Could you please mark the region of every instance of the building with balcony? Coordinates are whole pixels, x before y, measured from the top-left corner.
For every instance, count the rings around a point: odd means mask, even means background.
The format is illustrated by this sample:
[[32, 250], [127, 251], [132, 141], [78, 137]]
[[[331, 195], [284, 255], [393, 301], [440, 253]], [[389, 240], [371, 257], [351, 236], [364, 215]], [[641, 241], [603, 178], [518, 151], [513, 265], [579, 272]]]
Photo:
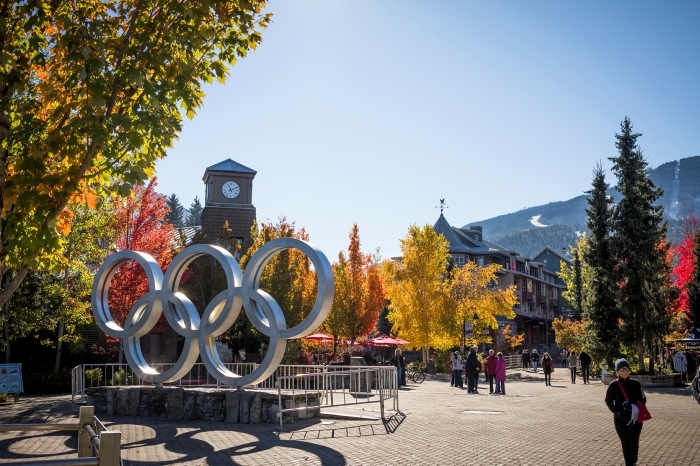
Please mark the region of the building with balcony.
[[542, 347], [548, 348], [554, 344], [554, 336], [551, 327], [552, 320], [564, 313], [562, 293], [567, 287], [559, 276], [561, 260], [571, 265], [570, 259], [564, 254], [547, 247], [532, 258], [527, 257], [484, 239], [481, 226], [470, 226], [466, 228], [459, 228], [451, 226], [442, 213], [433, 228], [438, 234], [442, 234], [449, 243], [449, 252], [456, 266], [460, 267], [469, 261], [482, 265], [497, 264], [502, 267], [498, 273], [498, 286], [506, 287], [514, 284], [518, 303], [514, 305], [515, 319], [498, 318], [500, 332], [506, 325], [510, 325], [511, 334], [524, 334], [524, 346], [533, 348]]

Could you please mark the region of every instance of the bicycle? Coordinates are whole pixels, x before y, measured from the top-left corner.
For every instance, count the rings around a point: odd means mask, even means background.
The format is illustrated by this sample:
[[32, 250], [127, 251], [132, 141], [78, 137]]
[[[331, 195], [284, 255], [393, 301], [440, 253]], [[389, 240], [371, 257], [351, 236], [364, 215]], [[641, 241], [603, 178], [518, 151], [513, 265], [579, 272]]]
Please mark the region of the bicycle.
[[420, 370], [412, 370], [408, 369], [407, 372], [407, 376], [406, 374], [407, 379], [411, 380], [415, 383], [420, 383], [424, 382], [425, 378], [425, 369], [423, 368], [418, 369]]

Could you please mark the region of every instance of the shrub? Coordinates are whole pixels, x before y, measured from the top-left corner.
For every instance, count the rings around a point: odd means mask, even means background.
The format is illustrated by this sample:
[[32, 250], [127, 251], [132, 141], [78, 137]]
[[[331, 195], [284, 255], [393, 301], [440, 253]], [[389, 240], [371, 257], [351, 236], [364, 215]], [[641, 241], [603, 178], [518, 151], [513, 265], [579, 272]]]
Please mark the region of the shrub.
[[312, 365], [313, 363], [313, 358], [311, 354], [307, 352], [301, 351], [298, 354], [296, 361], [296, 364], [303, 365]]
[[112, 376], [111, 385], [116, 386], [127, 385], [131, 385], [133, 379], [132, 375], [127, 373], [125, 369], [119, 369], [118, 371], [114, 372]]
[[86, 387], [99, 387], [103, 380], [103, 372], [101, 368], [94, 368], [96, 369], [85, 370], [85, 381]]
[[49, 369], [30, 371], [24, 379], [25, 394], [46, 394], [69, 393], [71, 390], [71, 371], [68, 367], [56, 372]]

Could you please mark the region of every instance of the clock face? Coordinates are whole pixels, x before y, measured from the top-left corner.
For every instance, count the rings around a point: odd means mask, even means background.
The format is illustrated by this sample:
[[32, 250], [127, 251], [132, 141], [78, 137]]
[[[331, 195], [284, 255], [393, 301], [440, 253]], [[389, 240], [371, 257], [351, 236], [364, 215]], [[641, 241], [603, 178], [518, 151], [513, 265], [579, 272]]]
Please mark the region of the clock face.
[[222, 192], [225, 197], [231, 199], [235, 198], [239, 195], [240, 191], [240, 187], [236, 182], [232, 181], [228, 181], [222, 185]]

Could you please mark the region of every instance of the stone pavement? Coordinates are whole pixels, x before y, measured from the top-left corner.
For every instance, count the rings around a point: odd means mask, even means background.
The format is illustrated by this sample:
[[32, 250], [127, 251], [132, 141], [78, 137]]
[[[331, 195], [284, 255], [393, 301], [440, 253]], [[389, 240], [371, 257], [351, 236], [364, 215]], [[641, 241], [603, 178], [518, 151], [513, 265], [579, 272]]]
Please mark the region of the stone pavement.
[[[603, 403], [606, 387], [599, 382], [570, 384], [568, 369], [558, 369], [554, 374], [552, 387], [544, 386], [543, 375], [510, 370], [505, 396], [491, 396], [480, 381], [480, 395], [467, 395], [466, 390], [450, 387], [448, 378], [435, 377], [419, 385], [411, 384], [399, 394], [401, 411], [386, 422], [313, 419], [288, 425], [281, 432], [277, 424], [240, 425], [201, 421], [171, 421], [142, 417], [106, 416], [104, 420], [112, 428], [121, 430], [124, 464], [129, 465], [226, 465], [230, 464], [251, 465], [376, 465], [623, 465], [620, 444], [613, 427], [612, 416]], [[692, 399], [689, 388], [647, 389], [648, 407], [654, 418], [646, 423], [642, 432], [639, 465], [667, 465], [688, 466], [700, 464], [700, 406]], [[0, 462], [27, 459], [48, 459], [75, 457], [76, 434], [71, 432], [42, 434], [17, 432], [0, 434]], [[0, 404], [0, 422], [68, 422], [77, 416], [68, 396], [22, 398], [18, 404]], [[365, 410], [345, 409], [350, 413], [373, 415], [377, 405], [368, 405]]]

